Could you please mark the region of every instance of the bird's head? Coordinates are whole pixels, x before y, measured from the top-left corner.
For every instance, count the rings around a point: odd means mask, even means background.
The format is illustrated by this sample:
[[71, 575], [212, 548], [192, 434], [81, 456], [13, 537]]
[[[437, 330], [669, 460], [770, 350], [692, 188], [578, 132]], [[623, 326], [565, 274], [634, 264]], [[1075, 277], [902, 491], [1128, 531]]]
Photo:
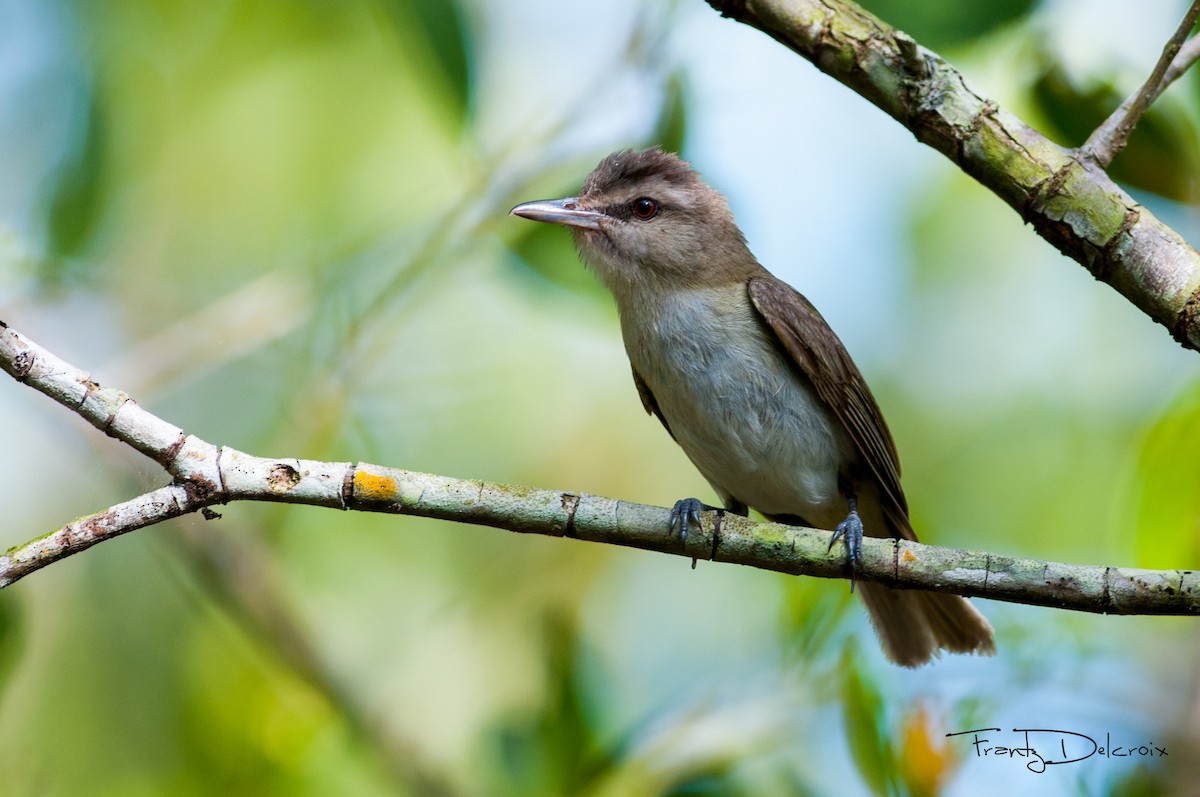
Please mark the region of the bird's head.
[[690, 166], [673, 154], [654, 148], [641, 151], [626, 150], [607, 156], [586, 179], [578, 197], [524, 203], [512, 209], [512, 215], [571, 227], [583, 258], [618, 297], [627, 291], [713, 286], [745, 279], [756, 264], [723, 196], [703, 182]]

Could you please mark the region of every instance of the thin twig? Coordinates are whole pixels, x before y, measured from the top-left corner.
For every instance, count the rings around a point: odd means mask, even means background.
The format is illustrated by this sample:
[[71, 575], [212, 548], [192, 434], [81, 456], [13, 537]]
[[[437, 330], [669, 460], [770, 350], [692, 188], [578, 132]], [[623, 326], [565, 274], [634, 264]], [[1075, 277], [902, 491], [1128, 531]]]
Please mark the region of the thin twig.
[[1200, 12], [1200, 0], [1194, 0], [1181, 23], [1166, 44], [1150, 76], [1140, 88], [1123, 102], [1089, 137], [1081, 148], [1081, 152], [1095, 160], [1102, 168], [1107, 168], [1114, 158], [1125, 146], [1129, 136], [1145, 112], [1171, 82], [1184, 72], [1197, 57], [1196, 46], [1189, 48], [1185, 59], [1180, 60], [1185, 41], [1195, 26]]
[[[685, 545], [669, 531], [668, 510], [589, 495], [465, 480], [370, 465], [256, 457], [191, 436], [141, 408], [121, 391], [101, 387], [86, 374], [0, 323], [0, 369], [54, 399], [161, 464], [176, 480], [171, 484], [17, 546], [0, 557], [0, 589], [52, 563], [117, 535], [217, 504], [245, 501], [272, 501], [437, 518], [510, 530], [635, 547], [694, 558], [735, 563], [791, 574], [845, 579], [850, 574], [841, 552], [829, 552], [829, 531], [756, 522], [732, 515], [722, 518], [719, 539], [713, 539], [716, 512], [705, 513], [700, 531], [690, 534]], [[952, 549], [898, 540], [866, 539], [857, 578], [895, 586], [1100, 613], [1200, 615], [1200, 572], [1080, 566]]]
[[1200, 37], [1192, 37], [1182, 46], [1163, 77], [1159, 93], [1184, 74], [1200, 57]]

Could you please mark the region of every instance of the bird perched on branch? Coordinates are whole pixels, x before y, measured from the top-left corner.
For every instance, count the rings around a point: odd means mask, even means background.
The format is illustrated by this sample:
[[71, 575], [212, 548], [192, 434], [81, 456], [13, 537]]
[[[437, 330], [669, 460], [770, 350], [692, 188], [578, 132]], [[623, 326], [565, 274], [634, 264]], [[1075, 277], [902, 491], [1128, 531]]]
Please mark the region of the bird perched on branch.
[[[750, 506], [771, 520], [834, 530], [830, 545], [844, 537], [852, 569], [859, 559], [863, 534], [915, 540], [900, 479], [898, 455], [885, 421], [860, 372], [833, 331], [806, 298], [766, 270], [750, 252], [725, 200], [677, 156], [655, 149], [611, 154], [588, 176], [578, 197], [524, 203], [510, 211], [517, 216], [570, 227], [582, 257], [614, 295], [635, 384], [647, 412], [655, 414], [730, 510], [744, 515]], [[864, 581], [858, 588], [887, 657], [899, 665], [918, 666], [941, 651], [993, 654], [993, 632], [988, 622], [964, 597], [898, 589]], [[671, 525], [685, 535], [705, 505], [692, 497], [676, 503]]]

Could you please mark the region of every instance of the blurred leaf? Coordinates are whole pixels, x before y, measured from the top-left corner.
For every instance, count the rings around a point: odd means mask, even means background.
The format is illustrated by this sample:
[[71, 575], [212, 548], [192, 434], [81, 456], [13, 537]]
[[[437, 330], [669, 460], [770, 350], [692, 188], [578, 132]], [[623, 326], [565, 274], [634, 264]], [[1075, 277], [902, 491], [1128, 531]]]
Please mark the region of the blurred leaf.
[[1179, 780], [1170, 778], [1159, 768], [1152, 768], [1144, 764], [1139, 764], [1131, 770], [1116, 776], [1104, 792], [1109, 797], [1155, 797], [1168, 794], [1178, 794]]
[[103, 107], [92, 92], [88, 91], [86, 97], [81, 100], [78, 127], [57, 171], [51, 179], [46, 210], [47, 214], [48, 254], [45, 276], [50, 282], [59, 282], [72, 276], [69, 261], [79, 256], [88, 245], [96, 229], [100, 215], [104, 190], [103, 178], [106, 152]]
[[873, 793], [884, 796], [892, 794], [895, 781], [894, 755], [887, 734], [884, 697], [874, 685], [864, 678], [857, 665], [859, 651], [853, 641], [846, 646], [841, 662], [843, 711], [848, 743], [859, 774]]
[[1032, 86], [1034, 103], [1054, 128], [1046, 132], [1065, 146], [1076, 146], [1082, 143], [1095, 128], [1101, 122], [1119, 105], [1123, 98], [1113, 84], [1107, 81], [1095, 81], [1086, 90], [1073, 85], [1060, 64], [1055, 61], [1053, 54], [1044, 54], [1044, 58], [1050, 61]]
[[386, 14], [403, 40], [407, 41], [410, 30], [418, 30], [422, 40], [428, 44], [436, 66], [445, 80], [461, 125], [466, 119], [470, 106], [472, 82], [470, 64], [471, 34], [458, 3], [453, 0], [379, 0]]
[[739, 797], [750, 793], [735, 783], [731, 778], [724, 776], [704, 775], [675, 786], [668, 791], [664, 793], [663, 797]]
[[24, 648], [24, 628], [20, 602], [15, 595], [4, 595], [0, 603], [0, 696], [2, 696], [9, 677]]
[[832, 650], [835, 636], [842, 628], [842, 622], [851, 603], [849, 591], [845, 589], [837, 589], [813, 579], [789, 579], [786, 583], [785, 598], [781, 618], [783, 627], [781, 636], [786, 642], [790, 661], [796, 666], [811, 669], [816, 662]]
[[[224, 628], [203, 628], [190, 640], [188, 686], [180, 695], [183, 705], [176, 722], [182, 764], [189, 772], [202, 773], [208, 788], [226, 792], [236, 783], [242, 794], [302, 794], [301, 784], [315, 761], [337, 748], [349, 750], [351, 743], [331, 707], [303, 682], [267, 660], [254, 658], [237, 644], [230, 646], [231, 636]], [[218, 689], [223, 699], [208, 699]]]
[[1196, 566], [1200, 553], [1196, 542], [1200, 537], [1200, 461], [1195, 454], [1196, 441], [1200, 439], [1200, 383], [1196, 383], [1177, 399], [1150, 430], [1143, 441], [1137, 469], [1137, 565], [1150, 568], [1175, 568]]
[[918, 701], [905, 715], [901, 729], [901, 753], [899, 761], [899, 774], [906, 786], [908, 793], [914, 797], [935, 797], [940, 794], [959, 764], [959, 759], [946, 737], [945, 724], [931, 714], [924, 702]]
[[[1194, 124], [1177, 104], [1160, 98], [1141, 119], [1124, 149], [1116, 156], [1109, 172], [1118, 181], [1177, 201], [1194, 202], [1200, 199], [1200, 144]], [[1045, 53], [1041, 57], [1048, 63], [1032, 87], [1032, 99], [1052, 128], [1045, 133], [1065, 146], [1078, 146], [1122, 103], [1124, 95], [1111, 80], [1094, 80], [1081, 87], [1071, 80], [1053, 54]]]
[[679, 70], [671, 74], [665, 86], [663, 102], [651, 141], [665, 150], [678, 153], [682, 151], [685, 143], [687, 123], [687, 90], [683, 75]]
[[955, 0], [925, 0], [915, 3], [908, 0], [862, 0], [861, 5], [889, 24], [911, 35], [924, 46], [936, 49], [967, 43], [1027, 14], [1035, 4], [1033, 0], [997, 0], [987, 3], [966, 3]]
[[449, 81], [458, 105], [465, 114], [469, 105], [471, 84], [468, 51], [470, 43], [469, 29], [465, 24], [458, 4], [450, 0], [410, 0], [412, 8], [421, 27], [434, 49], [438, 62]]
[[514, 715], [502, 723], [492, 734], [501, 765], [494, 770], [498, 776], [503, 772], [504, 783], [493, 785], [492, 792], [526, 796], [541, 794], [553, 795], [580, 794], [601, 773], [611, 769], [614, 755], [600, 743], [587, 703], [587, 694], [579, 665], [579, 648], [576, 628], [566, 619], [558, 616], [546, 619], [544, 628], [547, 669], [547, 693], [543, 704], [533, 712]]

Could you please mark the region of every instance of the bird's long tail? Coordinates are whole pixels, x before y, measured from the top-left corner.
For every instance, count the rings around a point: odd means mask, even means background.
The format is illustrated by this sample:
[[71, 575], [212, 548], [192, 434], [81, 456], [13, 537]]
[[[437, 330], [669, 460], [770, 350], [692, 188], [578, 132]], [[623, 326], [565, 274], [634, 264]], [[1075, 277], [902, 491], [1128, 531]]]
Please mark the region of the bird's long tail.
[[902, 666], [915, 667], [928, 662], [943, 650], [955, 653], [995, 654], [995, 646], [991, 624], [965, 598], [956, 595], [921, 591], [896, 589], [877, 583], [859, 582], [857, 587], [885, 653], [891, 661]]

